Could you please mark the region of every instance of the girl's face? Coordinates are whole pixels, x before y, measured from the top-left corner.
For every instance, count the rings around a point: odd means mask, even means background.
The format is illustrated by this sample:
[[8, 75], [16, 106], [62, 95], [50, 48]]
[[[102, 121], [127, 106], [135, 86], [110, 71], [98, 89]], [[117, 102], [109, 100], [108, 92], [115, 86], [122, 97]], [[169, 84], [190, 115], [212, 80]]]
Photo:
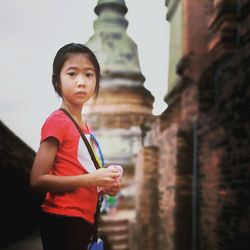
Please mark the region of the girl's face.
[[78, 53], [71, 53], [68, 58], [65, 62], [60, 73], [60, 83], [62, 96], [63, 100], [72, 105], [82, 107], [85, 102], [91, 97], [95, 94], [96, 80], [96, 74], [94, 66], [86, 54]]

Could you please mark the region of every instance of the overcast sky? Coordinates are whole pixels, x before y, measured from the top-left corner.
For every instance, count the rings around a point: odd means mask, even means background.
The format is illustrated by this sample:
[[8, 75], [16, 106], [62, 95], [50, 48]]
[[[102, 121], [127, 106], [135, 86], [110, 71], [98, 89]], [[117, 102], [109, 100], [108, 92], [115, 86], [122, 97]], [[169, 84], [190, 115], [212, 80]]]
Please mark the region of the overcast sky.
[[[98, 17], [93, 12], [98, 0], [0, 0], [0, 30], [1, 34], [0, 45], [1, 56], [0, 65], [0, 90], [0, 118], [14, 133], [35, 150], [39, 149], [40, 129], [46, 117], [60, 105], [60, 100], [54, 92], [51, 82], [52, 61], [58, 49], [67, 43], [74, 42], [85, 43], [94, 32], [93, 27], [93, 21]], [[166, 20], [166, 9], [164, 0], [124, 0], [129, 10], [125, 17], [129, 22], [127, 33], [135, 42], [138, 46], [139, 58], [142, 72], [146, 79], [144, 85], [155, 97], [154, 114], [159, 114], [167, 107], [163, 100], [167, 90], [168, 57], [169, 41], [169, 26]]]

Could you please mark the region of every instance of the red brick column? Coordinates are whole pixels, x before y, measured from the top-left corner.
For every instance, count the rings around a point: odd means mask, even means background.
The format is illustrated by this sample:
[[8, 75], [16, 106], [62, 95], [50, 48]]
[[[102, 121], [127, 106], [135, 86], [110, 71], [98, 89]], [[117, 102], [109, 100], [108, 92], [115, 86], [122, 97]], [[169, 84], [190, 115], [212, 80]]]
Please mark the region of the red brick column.
[[207, 43], [209, 39], [208, 25], [209, 17], [211, 13], [212, 9], [212, 0], [183, 0], [183, 15], [184, 21], [183, 34], [185, 39], [184, 44], [184, 54], [188, 54], [192, 51], [198, 54], [203, 54], [207, 52]]
[[175, 233], [176, 229], [175, 216], [174, 217], [176, 206], [176, 177], [177, 155], [177, 151], [178, 143], [177, 138], [178, 126], [177, 124], [173, 124], [170, 126], [160, 134], [160, 140], [157, 142], [160, 147], [159, 170], [159, 180], [158, 184], [159, 194], [159, 231], [158, 244], [162, 247], [158, 249], [174, 250], [174, 241], [173, 237]]
[[135, 179], [137, 184], [136, 201], [136, 210], [137, 244], [137, 249], [150, 250], [157, 249], [158, 221], [158, 188], [157, 184], [158, 178], [158, 148], [153, 146], [149, 146], [142, 149], [139, 153], [137, 158]]

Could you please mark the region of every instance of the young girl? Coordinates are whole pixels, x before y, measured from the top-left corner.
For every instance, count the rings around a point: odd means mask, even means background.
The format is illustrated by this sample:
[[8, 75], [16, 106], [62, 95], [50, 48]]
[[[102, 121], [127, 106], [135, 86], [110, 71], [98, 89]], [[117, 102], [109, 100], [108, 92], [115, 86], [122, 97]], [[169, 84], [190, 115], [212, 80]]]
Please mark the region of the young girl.
[[97, 187], [101, 187], [102, 192], [111, 195], [116, 195], [119, 190], [119, 172], [113, 168], [101, 168], [97, 170], [78, 131], [72, 121], [65, 114], [62, 109], [68, 111], [80, 127], [92, 145], [97, 156], [100, 151], [98, 144], [93, 136], [82, 115], [82, 109], [87, 100], [94, 95], [97, 95], [99, 90], [100, 70], [99, 64], [95, 56], [91, 50], [82, 44], [71, 43], [64, 46], [57, 53], [54, 59], [52, 81], [55, 90], [62, 99], [61, 109], [55, 110], [47, 119], [42, 128], [40, 146], [34, 161], [31, 174], [30, 184], [33, 189], [46, 193], [44, 201], [42, 205], [41, 226], [41, 237], [44, 250], [86, 250], [91, 238], [91, 231], [94, 220], [98, 198]]

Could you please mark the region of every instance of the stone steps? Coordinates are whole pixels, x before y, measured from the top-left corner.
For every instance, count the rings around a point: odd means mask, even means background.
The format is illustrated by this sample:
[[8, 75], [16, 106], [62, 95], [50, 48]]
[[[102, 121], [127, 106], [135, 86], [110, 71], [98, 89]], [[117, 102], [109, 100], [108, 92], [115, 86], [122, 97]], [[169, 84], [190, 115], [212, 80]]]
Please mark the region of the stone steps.
[[121, 216], [122, 215], [118, 212], [117, 214], [111, 216], [107, 215], [101, 215], [101, 220], [99, 224], [99, 234], [105, 236], [112, 248], [112, 250], [128, 250], [130, 249], [129, 244], [129, 229], [130, 217], [125, 215]]

